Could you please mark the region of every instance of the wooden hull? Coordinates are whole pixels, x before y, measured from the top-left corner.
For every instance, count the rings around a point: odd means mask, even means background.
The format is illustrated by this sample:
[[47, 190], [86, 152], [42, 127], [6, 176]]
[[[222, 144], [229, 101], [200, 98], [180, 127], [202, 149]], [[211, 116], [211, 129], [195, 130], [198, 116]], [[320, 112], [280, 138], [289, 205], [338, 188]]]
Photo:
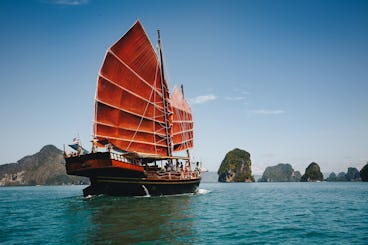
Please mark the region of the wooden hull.
[[106, 194], [116, 196], [143, 196], [172, 195], [189, 193], [193, 193], [197, 192], [201, 178], [194, 172], [184, 174], [176, 172], [162, 172], [157, 169], [151, 170], [139, 165], [125, 162], [120, 157], [114, 157], [107, 152], [100, 152], [90, 154], [65, 158], [67, 174], [90, 177], [91, 185], [83, 190], [84, 196]]
[[83, 196], [104, 194], [116, 196], [148, 196], [171, 195], [190, 193], [194, 193], [197, 192], [200, 181], [199, 179], [195, 180], [167, 181], [156, 181], [141, 179], [133, 179], [118, 178], [104, 177], [100, 177], [97, 179], [91, 179], [91, 185], [83, 190]]

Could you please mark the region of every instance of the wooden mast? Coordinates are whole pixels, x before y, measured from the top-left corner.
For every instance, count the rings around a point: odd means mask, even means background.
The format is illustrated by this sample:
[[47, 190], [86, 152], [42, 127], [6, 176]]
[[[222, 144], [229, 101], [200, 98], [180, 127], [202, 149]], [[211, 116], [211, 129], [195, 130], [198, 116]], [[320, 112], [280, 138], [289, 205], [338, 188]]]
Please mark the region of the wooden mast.
[[[184, 100], [184, 87], [182, 83], [181, 85], [181, 92]], [[186, 150], [187, 156], [190, 162], [190, 153], [189, 149]]]
[[171, 136], [169, 132], [169, 129], [170, 125], [168, 119], [168, 103], [164, 95], [169, 91], [166, 91], [166, 89], [164, 85], [165, 78], [164, 73], [164, 67], [163, 62], [162, 47], [160, 37], [160, 30], [157, 30], [158, 34], [158, 42], [160, 58], [161, 68], [161, 88], [163, 96], [162, 97], [163, 107], [164, 111], [165, 125], [166, 141], [167, 145], [167, 156], [171, 157], [172, 155], [172, 151]]

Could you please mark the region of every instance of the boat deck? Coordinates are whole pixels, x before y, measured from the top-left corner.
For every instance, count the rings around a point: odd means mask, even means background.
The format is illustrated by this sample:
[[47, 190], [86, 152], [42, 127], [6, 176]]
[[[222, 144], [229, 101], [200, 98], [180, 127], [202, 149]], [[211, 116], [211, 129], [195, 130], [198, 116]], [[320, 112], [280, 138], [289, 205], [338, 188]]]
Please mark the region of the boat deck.
[[101, 176], [130, 178], [155, 181], [169, 181], [192, 180], [196, 180], [200, 179], [200, 171], [196, 170], [192, 170], [188, 167], [184, 168], [176, 168], [170, 171], [156, 165], [142, 165], [142, 161], [136, 160], [138, 161], [129, 162], [130, 160], [123, 156], [118, 154], [107, 152], [99, 152], [82, 155], [65, 156], [66, 164], [66, 169], [68, 174], [89, 177], [96, 177]]

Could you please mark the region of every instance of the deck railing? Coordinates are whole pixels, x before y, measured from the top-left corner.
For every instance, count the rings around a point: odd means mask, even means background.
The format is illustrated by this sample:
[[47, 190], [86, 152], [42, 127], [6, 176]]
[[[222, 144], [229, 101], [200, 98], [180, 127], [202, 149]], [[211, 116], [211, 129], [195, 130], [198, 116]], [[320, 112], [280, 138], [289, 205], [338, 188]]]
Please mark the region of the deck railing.
[[[150, 171], [147, 171], [147, 175], [153, 175], [161, 179], [178, 179], [182, 180], [186, 179], [190, 180], [191, 179], [196, 179], [200, 177], [200, 171], [197, 167], [193, 170], [189, 167], [180, 168], [178, 167], [173, 170], [168, 169], [161, 167], [161, 168], [157, 166], [157, 168]], [[125, 157], [121, 154], [113, 153], [115, 152], [110, 152], [110, 158], [114, 160], [131, 164], [142, 166], [144, 166], [141, 161], [133, 161]], [[80, 156], [82, 156], [75, 152], [69, 152], [71, 153], [64, 152], [64, 157], [66, 158]], [[151, 166], [147, 166], [146, 169], [153, 168], [155, 168]], [[191, 165], [194, 164], [195, 163], [191, 163]]]
[[123, 162], [134, 164], [135, 163], [133, 163], [125, 157], [123, 155], [114, 153], [112, 152], [110, 152], [110, 155], [111, 159], [112, 159]]

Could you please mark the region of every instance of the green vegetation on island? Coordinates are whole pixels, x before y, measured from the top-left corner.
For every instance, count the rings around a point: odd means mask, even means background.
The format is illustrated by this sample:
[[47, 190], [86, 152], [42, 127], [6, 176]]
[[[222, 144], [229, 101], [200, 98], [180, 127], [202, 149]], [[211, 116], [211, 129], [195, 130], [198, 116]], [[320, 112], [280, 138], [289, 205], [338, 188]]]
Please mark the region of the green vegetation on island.
[[299, 182], [301, 178], [301, 175], [299, 171], [294, 171], [294, 170], [290, 164], [287, 164], [281, 163], [275, 166], [273, 166], [267, 167], [263, 174], [261, 179], [259, 179], [259, 182]]
[[349, 167], [346, 176], [347, 181], [357, 181], [361, 180], [359, 170], [355, 168], [351, 167]]
[[[329, 181], [368, 181], [368, 163], [364, 166], [360, 172], [357, 168], [349, 167], [346, 173], [344, 171], [337, 174], [333, 172], [325, 179], [318, 164], [312, 161], [305, 170], [305, 172], [302, 177], [300, 172], [294, 170], [291, 164], [287, 163], [280, 163], [274, 166], [270, 166], [266, 168], [258, 182], [304, 182]], [[254, 177], [251, 171], [251, 166], [250, 153], [244, 150], [237, 148], [228, 152], [222, 162], [218, 170], [218, 182], [254, 182]]]
[[336, 175], [336, 174], [337, 173], [334, 172], [330, 173], [330, 174], [328, 178], [326, 178], [326, 181], [332, 182], [341, 181], [346, 181], [345, 175], [347, 175], [343, 172], [341, 172]]
[[310, 182], [319, 181], [323, 181], [323, 175], [318, 164], [314, 162], [313, 162], [306, 168], [305, 173], [301, 178], [301, 181], [304, 182]]
[[33, 155], [24, 157], [16, 163], [0, 165], [0, 186], [15, 186], [52, 185], [75, 184], [88, 184], [89, 182], [88, 178], [67, 175], [65, 169], [65, 161], [61, 150], [52, 145], [46, 145], [37, 153]]
[[246, 151], [237, 148], [233, 150], [228, 152], [222, 162], [218, 171], [218, 182], [254, 182], [254, 178], [251, 171], [251, 163], [250, 154]]

